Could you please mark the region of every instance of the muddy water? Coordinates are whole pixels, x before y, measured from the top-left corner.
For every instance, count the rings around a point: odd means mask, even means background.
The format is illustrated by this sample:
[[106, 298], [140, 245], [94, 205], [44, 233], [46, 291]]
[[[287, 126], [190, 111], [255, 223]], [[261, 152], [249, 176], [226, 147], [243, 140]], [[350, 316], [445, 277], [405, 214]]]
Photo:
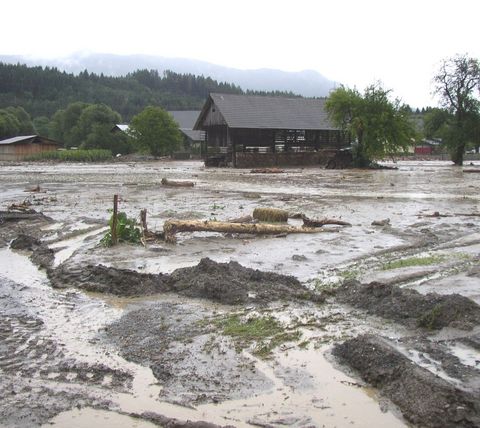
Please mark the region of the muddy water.
[[[336, 283], [347, 275], [358, 274], [366, 281], [379, 278], [387, 280], [422, 270], [420, 277], [401, 284], [423, 292], [436, 291], [447, 294], [455, 283], [455, 291], [479, 301], [478, 277], [474, 270], [480, 251], [478, 217], [460, 216], [480, 212], [480, 182], [475, 174], [467, 174], [447, 163], [398, 163], [398, 171], [327, 171], [315, 169], [293, 169], [285, 174], [272, 175], [250, 174], [247, 170], [205, 169], [197, 162], [160, 162], [143, 164], [71, 165], [33, 165], [2, 166], [0, 173], [0, 209], [28, 198], [33, 207], [53, 219], [53, 223], [43, 229], [44, 239], [56, 251], [55, 266], [67, 261], [75, 263], [96, 263], [154, 273], [172, 271], [176, 268], [195, 265], [204, 256], [221, 262], [235, 260], [246, 266], [295, 276], [313, 286]], [[373, 391], [360, 385], [335, 367], [325, 355], [333, 342], [357, 333], [373, 331], [395, 337], [399, 330], [335, 306], [324, 308], [330, 321], [317, 330], [304, 332], [304, 337], [313, 337], [306, 349], [295, 347], [276, 350], [273, 360], [263, 361], [245, 354], [274, 386], [267, 391], [252, 391], [251, 397], [198, 405], [193, 409], [160, 401], [158, 397], [162, 387], [149, 368], [126, 360], [112, 344], [98, 338], [102, 329], [129, 311], [157, 301], [165, 302], [180, 301], [176, 297], [155, 296], [149, 299], [123, 299], [87, 294], [73, 290], [60, 291], [51, 289], [45, 274], [29, 262], [27, 253], [17, 253], [3, 247], [0, 251], [0, 276], [21, 286], [8, 293], [43, 323], [41, 337], [61, 345], [63, 358], [94, 367], [102, 364], [117, 372], [106, 374], [96, 383], [81, 382], [79, 373], [67, 373], [68, 384], [58, 380], [60, 362], [41, 378], [33, 376], [31, 381], [45, 383], [52, 392], [76, 391], [94, 398], [77, 410], [74, 401], [64, 403], [55, 411], [54, 426], [152, 426], [145, 422], [118, 413], [154, 412], [171, 418], [203, 420], [223, 425], [246, 426], [261, 424], [300, 426], [404, 426], [393, 405], [381, 401]], [[105, 227], [114, 192], [121, 196], [120, 208], [133, 217], [147, 207], [149, 229], [160, 230], [166, 218], [199, 218], [224, 220], [250, 214], [256, 206], [275, 207], [303, 213], [312, 218], [333, 217], [348, 221], [353, 225], [336, 232], [268, 238], [246, 236], [234, 237], [203, 233], [180, 235], [178, 245], [155, 244], [146, 248], [121, 245], [113, 251], [97, 245]], [[446, 258], [432, 266], [385, 271], [379, 268], [392, 257], [413, 257], [426, 254], [441, 254]], [[478, 352], [457, 344], [450, 351], [471, 367], [478, 365]], [[194, 189], [168, 189], [159, 184], [163, 177], [196, 181]], [[278, 308], [278, 317], [291, 318], [291, 308]], [[128, 374], [118, 387], [113, 387], [112, 377]], [[38, 184], [45, 193], [32, 194], [24, 191]], [[390, 219], [387, 227], [372, 226], [372, 221]], [[204, 305], [210, 310], [209, 304], [182, 299], [185, 304]], [[424, 217], [436, 211], [451, 217]], [[37, 419], [48, 424], [50, 417]], [[27, 360], [22, 363], [27, 367], [34, 363]], [[103, 398], [111, 404], [99, 404]], [[409, 354], [414, 362], [418, 356]]]

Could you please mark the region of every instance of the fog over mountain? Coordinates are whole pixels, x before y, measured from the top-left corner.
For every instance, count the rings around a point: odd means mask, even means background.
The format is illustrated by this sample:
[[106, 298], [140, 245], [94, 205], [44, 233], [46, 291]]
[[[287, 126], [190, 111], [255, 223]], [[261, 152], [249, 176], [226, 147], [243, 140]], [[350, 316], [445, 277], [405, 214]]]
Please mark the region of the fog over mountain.
[[197, 60], [143, 55], [84, 54], [73, 54], [68, 58], [50, 59], [35, 58], [20, 56], [12, 56], [0, 55], [0, 61], [6, 63], [19, 63], [31, 66], [45, 66], [56, 67], [67, 72], [76, 74], [85, 70], [98, 74], [102, 73], [106, 75], [121, 76], [139, 69], [156, 69], [160, 71], [169, 70], [179, 73], [190, 73], [196, 75], [208, 76], [215, 80], [236, 84], [245, 90], [288, 91], [305, 96], [326, 96], [331, 89], [335, 86], [335, 82], [312, 70], [308, 70], [297, 72], [288, 72], [272, 69], [243, 70], [221, 66]]

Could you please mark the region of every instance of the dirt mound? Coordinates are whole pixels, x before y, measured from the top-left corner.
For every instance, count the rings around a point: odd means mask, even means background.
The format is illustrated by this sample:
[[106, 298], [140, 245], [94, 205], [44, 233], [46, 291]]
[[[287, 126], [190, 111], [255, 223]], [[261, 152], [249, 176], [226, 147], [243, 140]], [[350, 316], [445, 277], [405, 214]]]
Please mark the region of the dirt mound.
[[228, 304], [238, 304], [250, 302], [266, 302], [284, 299], [307, 299], [315, 301], [323, 301], [322, 297], [308, 290], [294, 277], [268, 272], [264, 272], [241, 266], [239, 263], [232, 261], [228, 263], [218, 263], [208, 258], [204, 258], [194, 267], [176, 269], [170, 276], [170, 283], [174, 292], [190, 297], [200, 297]]
[[24, 234], [20, 234], [10, 243], [10, 248], [16, 250], [20, 250], [31, 251], [32, 253], [30, 257], [33, 263], [34, 263], [40, 267], [46, 269], [51, 266], [54, 260], [54, 251], [49, 248], [38, 239], [32, 236]]
[[365, 310], [369, 313], [413, 327], [422, 327], [434, 330], [449, 326], [466, 330], [480, 324], [480, 306], [471, 300], [458, 294], [442, 295], [431, 293], [424, 295], [414, 290], [406, 289], [394, 285], [375, 282], [365, 284], [352, 280], [344, 283], [337, 291], [336, 297], [339, 301]]
[[156, 275], [150, 274], [144, 274], [129, 270], [113, 268], [100, 265], [89, 265], [72, 267], [68, 265], [62, 265], [57, 268], [46, 270], [51, 283], [54, 288], [61, 288], [76, 287], [84, 290], [111, 294], [130, 297], [144, 295], [148, 295], [168, 291], [170, 288], [166, 283], [168, 276], [160, 274]]
[[365, 381], [379, 388], [381, 392], [400, 408], [405, 418], [416, 425], [428, 427], [469, 427], [480, 426], [480, 396], [459, 389], [432, 373], [414, 364], [406, 357], [399, 352], [387, 341], [377, 336], [363, 335], [335, 346], [332, 353], [343, 363], [356, 370]]
[[283, 299], [290, 300], [307, 299], [315, 301], [323, 301], [323, 297], [308, 290], [295, 278], [288, 276], [246, 268], [235, 262], [225, 263], [218, 263], [207, 258], [203, 258], [197, 266], [177, 269], [171, 275], [163, 274], [156, 275], [98, 265], [74, 266], [62, 265], [56, 269], [49, 269], [47, 273], [53, 287], [58, 288], [75, 287], [89, 291], [114, 294], [121, 296], [139, 296], [171, 291], [184, 296], [203, 298], [227, 304], [240, 304], [250, 302], [264, 303]]

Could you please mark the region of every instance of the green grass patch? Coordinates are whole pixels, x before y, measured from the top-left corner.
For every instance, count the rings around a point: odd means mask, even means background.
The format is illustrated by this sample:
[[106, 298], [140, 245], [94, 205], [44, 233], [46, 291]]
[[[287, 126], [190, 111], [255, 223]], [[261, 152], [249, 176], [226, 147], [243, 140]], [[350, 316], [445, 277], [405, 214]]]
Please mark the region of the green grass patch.
[[110, 150], [98, 149], [93, 149], [91, 150], [62, 150], [41, 152], [26, 158], [27, 161], [50, 161], [48, 160], [64, 162], [102, 162], [112, 160], [112, 154]]
[[382, 265], [382, 270], [390, 270], [407, 267], [423, 266], [427, 266], [442, 262], [445, 258], [445, 256], [439, 255], [431, 255], [433, 256], [417, 257], [413, 257], [409, 258], [390, 261]]
[[222, 329], [222, 333], [234, 339], [237, 351], [240, 351], [254, 344], [253, 354], [261, 358], [268, 358], [273, 350], [280, 345], [287, 342], [298, 341], [301, 337], [301, 332], [297, 330], [295, 331], [286, 331], [285, 327], [277, 320], [272, 316], [265, 317], [259, 316], [257, 317], [243, 318], [235, 314], [222, 319], [215, 321], [215, 324]]

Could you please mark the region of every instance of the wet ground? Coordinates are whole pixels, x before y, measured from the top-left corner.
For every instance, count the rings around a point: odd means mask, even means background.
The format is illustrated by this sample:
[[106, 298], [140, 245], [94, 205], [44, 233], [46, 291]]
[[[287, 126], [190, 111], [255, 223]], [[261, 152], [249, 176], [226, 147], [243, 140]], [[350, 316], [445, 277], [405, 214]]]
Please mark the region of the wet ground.
[[[0, 224], [0, 426], [188, 426], [179, 421], [191, 421], [190, 426], [369, 426], [478, 426], [480, 394], [480, 222], [480, 176], [442, 162], [398, 162], [398, 170], [352, 171], [292, 169], [283, 174], [251, 174], [248, 170], [206, 169], [198, 162], [159, 162], [88, 165], [38, 164], [0, 165], [0, 210], [25, 200], [45, 216]], [[337, 218], [351, 223], [352, 227], [331, 227], [324, 233], [266, 237], [223, 235], [211, 233], [178, 234], [178, 244], [152, 243], [145, 247], [122, 244], [112, 249], [99, 245], [107, 224], [114, 193], [120, 195], [120, 209], [135, 218], [146, 207], [149, 230], [160, 230], [166, 218], [228, 220], [250, 214], [257, 207], [274, 207], [316, 218]], [[195, 181], [194, 188], [168, 188], [161, 185], [162, 178]], [[27, 192], [39, 185], [41, 192]], [[428, 395], [418, 385], [427, 385]]]

